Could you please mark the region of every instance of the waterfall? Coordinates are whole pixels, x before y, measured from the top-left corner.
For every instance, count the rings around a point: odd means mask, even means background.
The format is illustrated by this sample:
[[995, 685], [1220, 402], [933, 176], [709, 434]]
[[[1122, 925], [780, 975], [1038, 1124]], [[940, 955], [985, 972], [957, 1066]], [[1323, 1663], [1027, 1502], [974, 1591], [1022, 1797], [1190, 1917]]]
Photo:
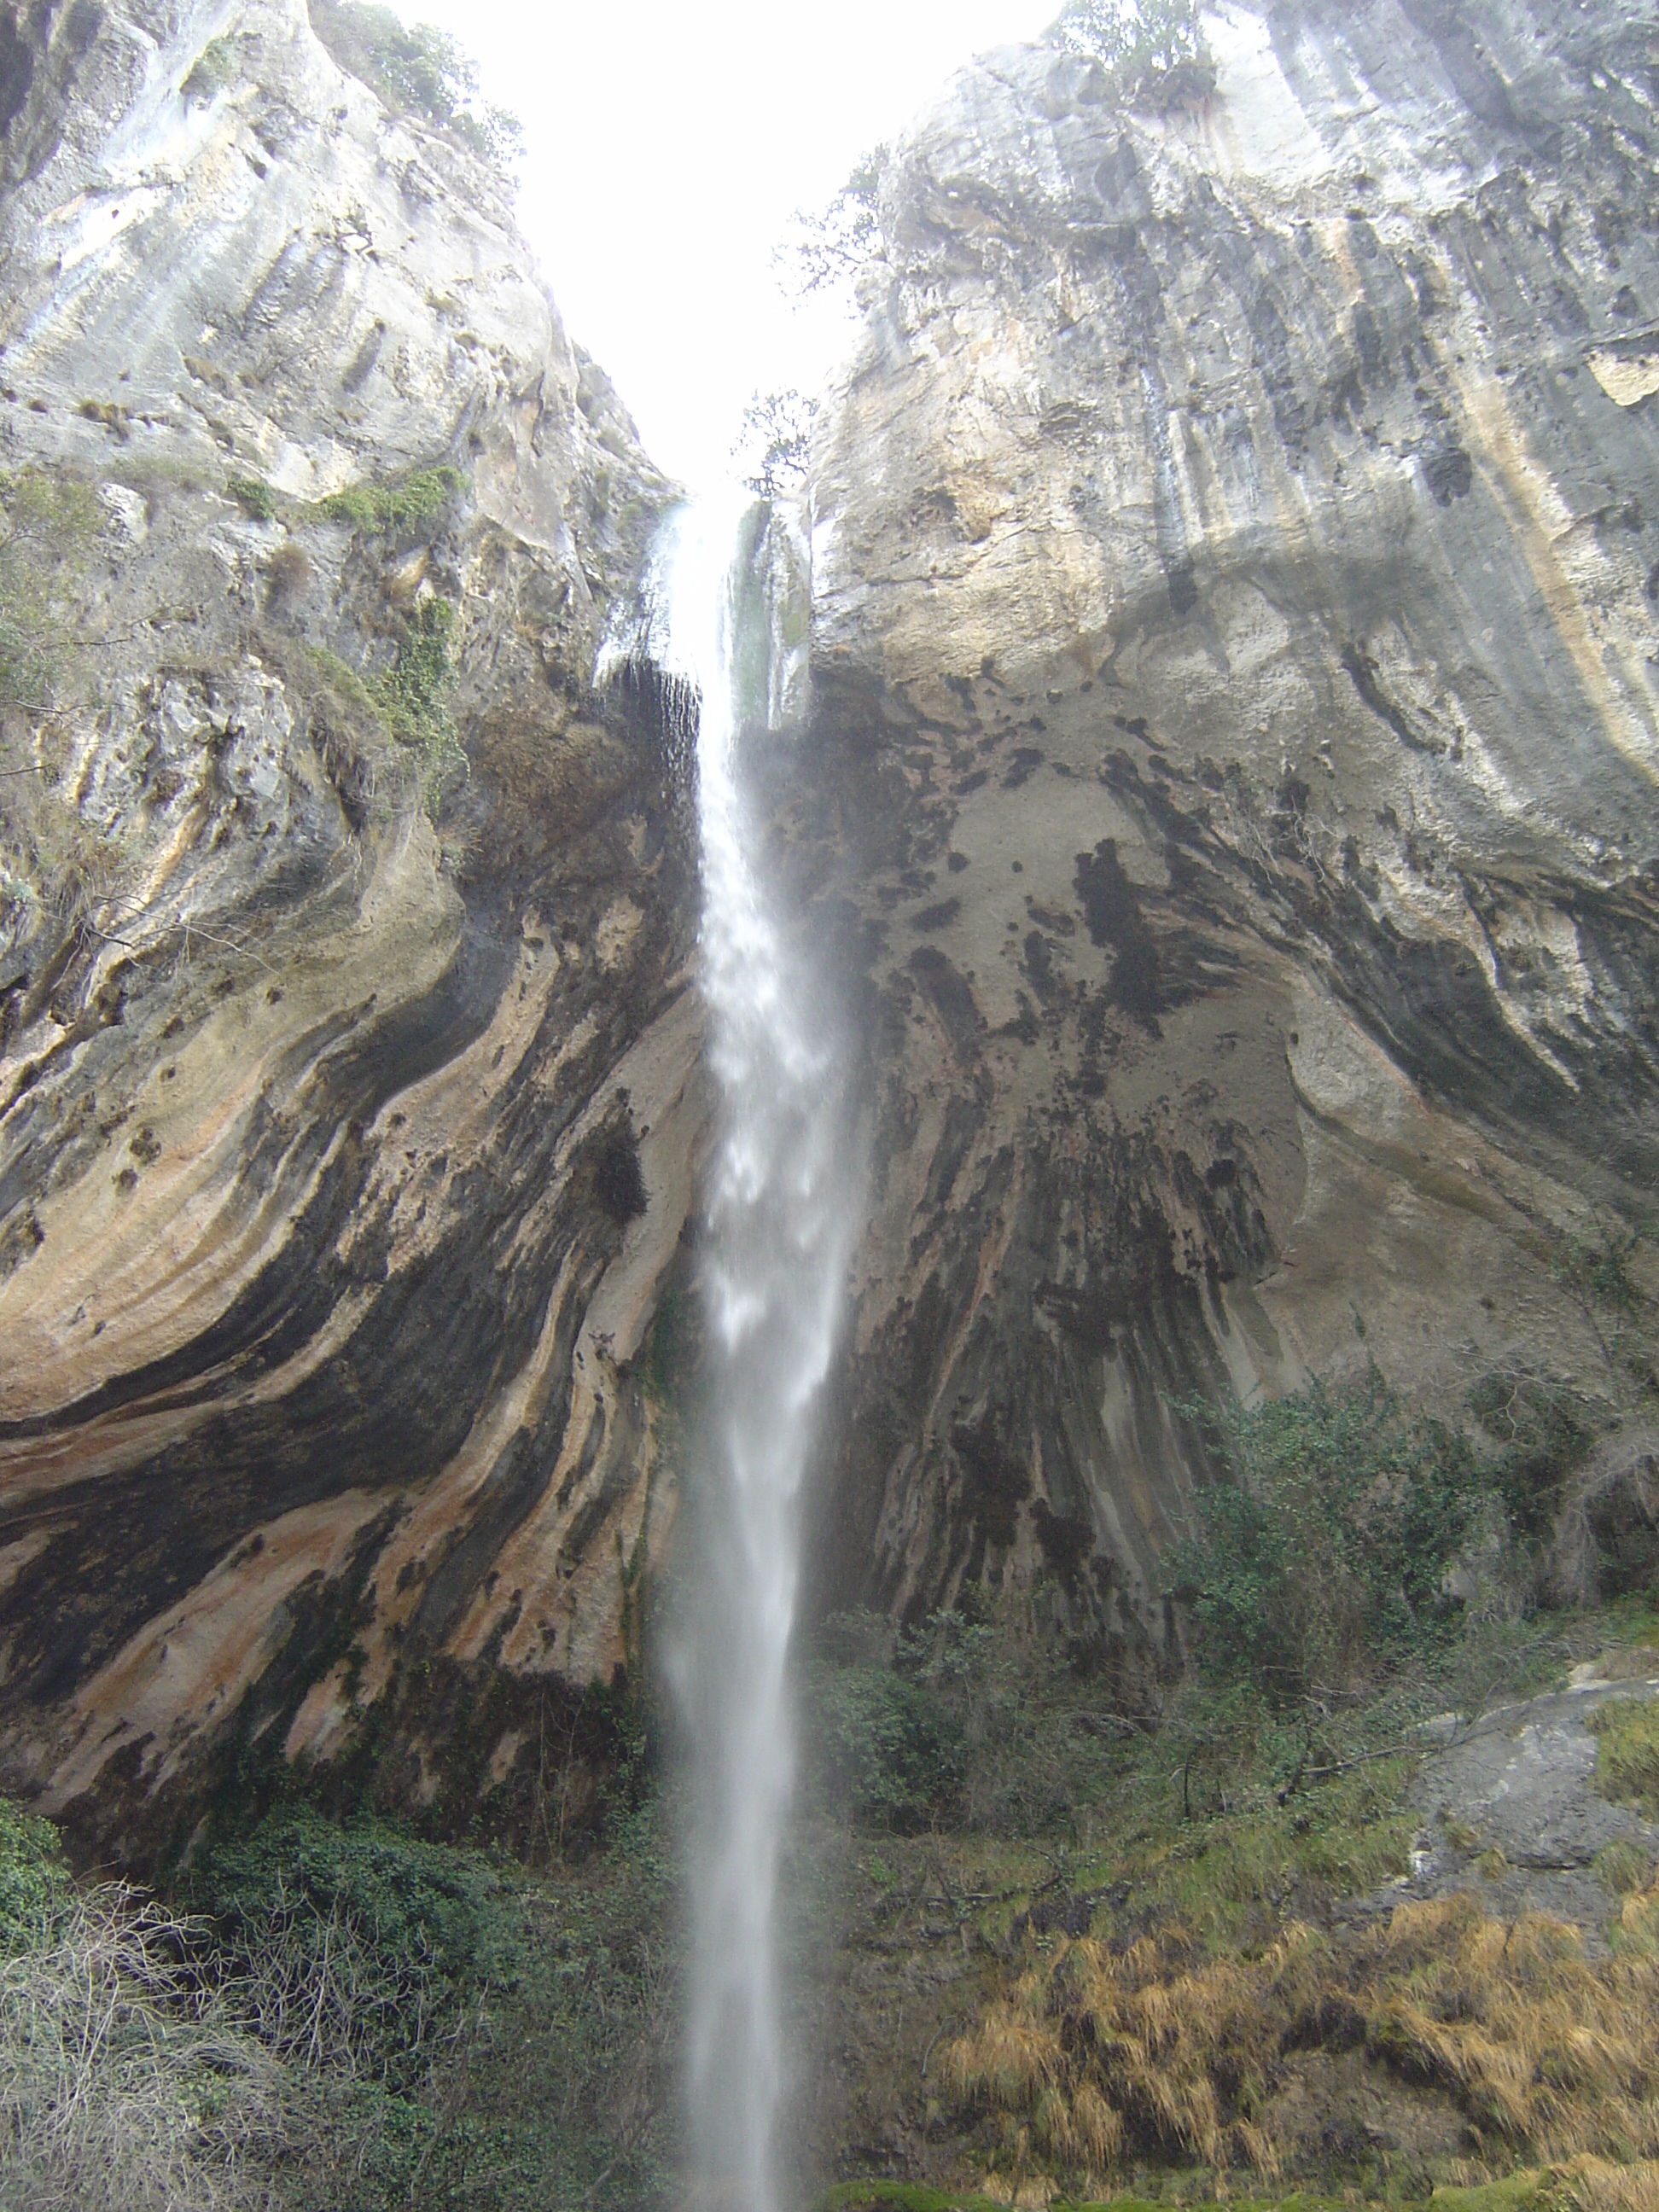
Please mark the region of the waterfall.
[[754, 638], [749, 580], [756, 532], [733, 498], [685, 507], [670, 522], [658, 562], [653, 645], [660, 665], [685, 685], [684, 713], [696, 713], [702, 882], [702, 970], [723, 1115], [705, 1207], [703, 1282], [711, 1368], [697, 1489], [697, 1544], [676, 1670], [690, 1724], [696, 1765], [690, 2043], [691, 2113], [702, 2199], [712, 2212], [771, 2212], [776, 2200], [773, 2143], [786, 2086], [775, 1927], [780, 1862], [796, 1756], [787, 1672], [799, 1566], [801, 1488], [838, 1319], [856, 1205], [848, 1157], [844, 1065], [828, 981], [795, 937], [763, 870], [762, 831], [744, 787], [738, 743], [745, 718], [765, 722], [776, 696], [771, 640]]

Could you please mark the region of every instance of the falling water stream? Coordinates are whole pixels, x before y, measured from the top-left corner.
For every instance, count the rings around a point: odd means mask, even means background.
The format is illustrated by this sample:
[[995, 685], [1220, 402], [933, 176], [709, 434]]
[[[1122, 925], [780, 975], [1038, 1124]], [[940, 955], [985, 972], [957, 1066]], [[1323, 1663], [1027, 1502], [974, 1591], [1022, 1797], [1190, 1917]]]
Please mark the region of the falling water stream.
[[765, 720], [771, 684], [751, 681], [758, 641], [744, 632], [744, 550], [754, 538], [735, 496], [682, 509], [659, 550], [653, 653], [682, 686], [680, 712], [696, 718], [702, 881], [702, 966], [722, 1120], [707, 1195], [703, 1285], [711, 1361], [696, 1561], [678, 1668], [690, 1718], [696, 1771], [690, 2044], [691, 2110], [701, 2201], [710, 2212], [774, 2212], [775, 2136], [787, 2086], [777, 1959], [776, 1901], [795, 1751], [787, 1671], [799, 1569], [802, 1485], [835, 1337], [856, 1205], [848, 1155], [843, 1060], [829, 988], [763, 873], [763, 836], [741, 771], [744, 706]]

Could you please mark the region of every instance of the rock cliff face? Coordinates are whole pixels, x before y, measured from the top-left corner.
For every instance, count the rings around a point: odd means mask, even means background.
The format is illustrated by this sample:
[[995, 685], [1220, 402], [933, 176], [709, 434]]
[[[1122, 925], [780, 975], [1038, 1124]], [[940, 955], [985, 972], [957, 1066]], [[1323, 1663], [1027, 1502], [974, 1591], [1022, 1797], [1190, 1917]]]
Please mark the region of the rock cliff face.
[[683, 779], [644, 693], [598, 702], [591, 672], [609, 601], [633, 594], [653, 517], [669, 496], [605, 379], [568, 341], [487, 166], [453, 135], [392, 111], [321, 44], [298, 0], [243, 5], [41, 3], [0, 12], [0, 559], [4, 956], [0, 970], [0, 1756], [8, 1785], [133, 1855], [155, 1846], [226, 1755], [343, 1753], [374, 1711], [382, 1788], [404, 1803], [493, 1789], [526, 1802], [550, 1714], [536, 1685], [609, 1679], [627, 1659], [629, 1593], [672, 1522], [650, 1401], [625, 1376], [684, 1225], [706, 1107], [687, 961], [693, 901]]
[[[780, 852], [812, 927], [842, 948], [866, 1036], [867, 1215], [817, 1498], [816, 1601], [923, 1611], [974, 1586], [1052, 1580], [1073, 1626], [1149, 1664], [1174, 1636], [1158, 1565], [1204, 1463], [1176, 1400], [1381, 1371], [1429, 1412], [1566, 1400], [1606, 1438], [1572, 1520], [1578, 1574], [1650, 1545], [1659, 919], [1659, 263], [1654, 243], [1659, 24], [1563, 0], [1275, 0], [1206, 19], [1210, 62], [1127, 100], [1085, 55], [1012, 49], [962, 75], [886, 166], [860, 344], [821, 418], [802, 544], [774, 532], [764, 580], [793, 654], [771, 704], [787, 716], [810, 626], [811, 719], [769, 752]], [[494, 1806], [508, 1832], [579, 1811], [586, 1685], [624, 1668], [674, 1502], [646, 1335], [691, 1214], [706, 1127], [685, 782], [648, 682], [595, 696], [595, 652], [669, 495], [604, 376], [570, 344], [465, 134], [390, 106], [327, 4], [299, 5], [0, 7], [0, 1779], [130, 1857], [176, 1845], [215, 1778], [277, 1754], [331, 1760], [401, 1805]]]
[[1659, 192], [1659, 29], [1651, 13], [1539, 0], [1273, 0], [1206, 18], [1209, 62], [1127, 107], [1085, 56], [1012, 49], [963, 74], [886, 167], [860, 345], [821, 422], [810, 487], [815, 721], [807, 744], [778, 763], [781, 817], [802, 886], [841, 927], [871, 1009], [871, 1206], [817, 1548], [821, 1601], [925, 1609], [977, 1583], [1053, 1577], [1077, 1621], [1145, 1654], [1170, 1634], [1156, 1569], [1202, 1460], [1170, 1402], [1184, 1389], [1273, 1390], [1377, 1365], [1414, 1405], [1444, 1413], [1552, 1389], [1574, 1392], [1591, 1426], [1629, 1422], [1652, 1387], [1653, 1196], [1658, 1158], [1659, 261], [1644, 216]]

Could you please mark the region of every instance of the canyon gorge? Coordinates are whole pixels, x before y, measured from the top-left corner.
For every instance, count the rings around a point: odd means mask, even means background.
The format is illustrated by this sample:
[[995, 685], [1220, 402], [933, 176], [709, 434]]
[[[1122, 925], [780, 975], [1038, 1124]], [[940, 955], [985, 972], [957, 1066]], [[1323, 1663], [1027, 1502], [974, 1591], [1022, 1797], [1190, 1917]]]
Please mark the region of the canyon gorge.
[[[1659, 17], [1577, 0], [1228, 0], [1189, 58], [1130, 80], [1076, 38], [996, 50], [959, 73], [872, 168], [857, 259], [858, 337], [817, 407], [804, 477], [751, 511], [741, 544], [757, 653], [737, 699], [767, 866], [845, 997], [837, 1067], [856, 1125], [845, 1308], [805, 1490], [804, 1618], [878, 1620], [890, 1634], [1030, 1595], [1126, 1708], [1184, 1666], [1189, 1623], [1164, 1567], [1218, 1467], [1199, 1407], [1378, 1382], [1495, 1452], [1518, 1405], [1569, 1405], [1582, 1447], [1538, 1545], [1544, 1594], [1572, 1605], [1650, 1592], [1659, 1559]], [[515, 1849], [599, 1828], [624, 1701], [651, 1668], [653, 1607], [673, 1578], [718, 1115], [700, 973], [696, 774], [680, 680], [635, 646], [653, 541], [684, 495], [643, 451], [626, 398], [568, 333], [514, 219], [486, 115], [411, 93], [334, 0], [6, 0], [0, 52], [0, 1787], [55, 1820], [86, 1862], [163, 1872], [255, 1768]]]

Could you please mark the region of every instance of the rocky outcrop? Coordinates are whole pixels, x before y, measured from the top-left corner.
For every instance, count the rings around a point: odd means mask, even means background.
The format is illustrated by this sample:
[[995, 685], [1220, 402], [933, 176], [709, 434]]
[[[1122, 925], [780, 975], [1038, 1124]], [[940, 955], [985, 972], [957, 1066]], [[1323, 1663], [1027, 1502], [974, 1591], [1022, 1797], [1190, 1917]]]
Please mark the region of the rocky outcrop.
[[810, 487], [815, 715], [806, 757], [779, 762], [781, 816], [802, 884], [838, 921], [871, 1010], [871, 1206], [840, 1389], [841, 1437], [820, 1490], [819, 1601], [919, 1611], [981, 1583], [1051, 1578], [1077, 1624], [1145, 1652], [1169, 1633], [1157, 1565], [1203, 1462], [1173, 1403], [1184, 1390], [1268, 1392], [1376, 1364], [1415, 1407], [1444, 1413], [1563, 1391], [1592, 1428], [1637, 1422], [1653, 1387], [1651, 1198], [1659, 1163], [1659, 262], [1638, 212], [1656, 198], [1659, 34], [1650, 16], [1534, 0], [1270, 0], [1205, 19], [1210, 61], [1127, 106], [1086, 55], [1012, 49], [961, 75], [886, 167], [857, 351], [820, 422]]
[[604, 377], [568, 341], [488, 166], [453, 133], [390, 110], [320, 44], [297, 0], [240, 5], [46, 3], [0, 17], [0, 466], [3, 466], [3, 1060], [0, 1062], [0, 1742], [6, 1784], [131, 1854], [156, 1844], [223, 1758], [362, 1755], [368, 1713], [381, 1791], [400, 1803], [524, 1790], [550, 1724], [534, 1686], [609, 1680], [627, 1662], [630, 1594], [672, 1522], [653, 1403], [627, 1373], [678, 1246], [707, 1111], [688, 962], [692, 911], [684, 782], [646, 689], [599, 701], [591, 678], [609, 603], [633, 593], [653, 519], [669, 496]]

